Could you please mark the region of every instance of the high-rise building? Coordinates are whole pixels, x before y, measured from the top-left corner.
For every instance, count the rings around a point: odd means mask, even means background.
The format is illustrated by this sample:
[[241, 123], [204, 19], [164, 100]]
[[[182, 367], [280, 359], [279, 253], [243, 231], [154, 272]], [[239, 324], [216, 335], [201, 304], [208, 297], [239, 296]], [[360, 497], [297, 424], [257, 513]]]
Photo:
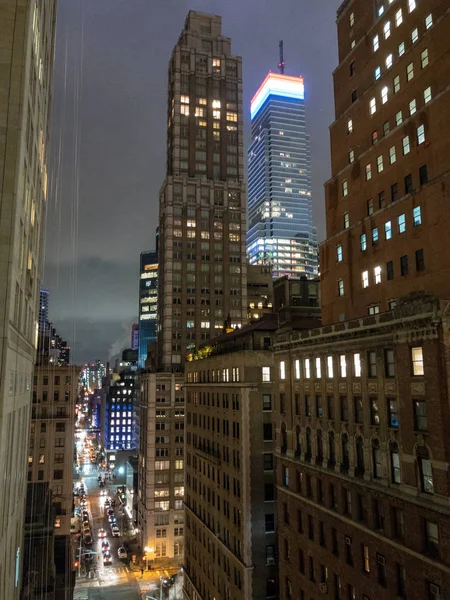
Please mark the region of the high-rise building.
[[313, 224], [310, 143], [306, 125], [304, 86], [304, 78], [269, 72], [251, 102], [251, 143], [248, 153], [248, 203], [249, 219], [247, 237], [247, 254], [251, 264], [272, 264], [273, 276], [314, 277], [318, 272], [318, 254], [316, 229]]
[[1, 325], [0, 380], [0, 471], [2, 475], [0, 495], [0, 598], [15, 600], [19, 597], [23, 551], [23, 525], [25, 510], [27, 444], [30, 418], [31, 396], [31, 380], [36, 351], [44, 221], [47, 196], [47, 150], [54, 49], [56, 0], [5, 0], [0, 11], [0, 25], [2, 44], [0, 59], [0, 121], [1, 125], [0, 164], [0, 319]]
[[162, 366], [169, 368], [183, 365], [187, 353], [223, 329], [224, 320], [230, 315], [232, 327], [240, 327], [247, 319], [245, 237], [246, 210], [244, 176], [242, 98], [242, 59], [231, 53], [231, 40], [221, 35], [221, 17], [190, 11], [169, 63], [168, 133], [167, 146], [167, 175], [160, 193], [159, 229], [160, 235], [159, 268], [159, 352]]
[[134, 323], [132, 324], [131, 337], [131, 349], [134, 350], [138, 351], [139, 345], [139, 325], [138, 323]]
[[[338, 598], [437, 600], [449, 597], [450, 557], [445, 543], [450, 525], [448, 509], [450, 494], [448, 432], [449, 325], [449, 254], [446, 248], [446, 230], [450, 215], [448, 187], [450, 182], [448, 119], [450, 115], [450, 12], [446, 0], [373, 1], [346, 0], [338, 10], [339, 67], [334, 71], [336, 120], [331, 127], [332, 179], [326, 185], [327, 239], [321, 248], [323, 327], [303, 333], [289, 332], [275, 343], [276, 433], [280, 599], [333, 597]], [[291, 400], [283, 407], [285, 394]]]
[[157, 335], [158, 278], [158, 256], [157, 251], [151, 252], [142, 252], [140, 256], [139, 304], [139, 321], [138, 344], [138, 364], [140, 368], [144, 367], [147, 358], [148, 346], [156, 341]]
[[39, 334], [43, 334], [49, 326], [48, 312], [49, 310], [49, 291], [41, 288], [40, 293], [39, 316], [39, 321], [38, 325], [39, 329]]

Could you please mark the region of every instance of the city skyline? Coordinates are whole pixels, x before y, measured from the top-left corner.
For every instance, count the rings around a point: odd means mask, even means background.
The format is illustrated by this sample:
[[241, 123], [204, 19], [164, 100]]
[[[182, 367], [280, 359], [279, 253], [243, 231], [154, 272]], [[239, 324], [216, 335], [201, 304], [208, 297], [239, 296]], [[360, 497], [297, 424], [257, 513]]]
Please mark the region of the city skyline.
[[[48, 239], [43, 284], [52, 291], [53, 324], [72, 343], [74, 362], [87, 362], [99, 357], [106, 360], [128, 344], [130, 326], [136, 318], [137, 294], [135, 283], [139, 275], [138, 254], [153, 245], [153, 225], [156, 221], [158, 192], [163, 177], [165, 156], [166, 71], [171, 49], [168, 40], [175, 39], [189, 7], [222, 15], [224, 24], [244, 58], [244, 148], [249, 146], [250, 99], [268, 71], [277, 69], [279, 39], [284, 39], [287, 72], [304, 75], [306, 82], [307, 116], [312, 145], [314, 214], [322, 240], [324, 228], [324, 181], [330, 176], [328, 126], [332, 119], [332, 72], [337, 63], [334, 17], [338, 1], [326, 13], [308, 3], [283, 2], [281, 7], [268, 8], [263, 17], [258, 16], [255, 23], [262, 33], [257, 44], [248, 38], [246, 27], [256, 15], [257, 3], [250, 2], [239, 8], [235, 2], [222, 7], [217, 1], [206, 5], [197, 0], [185, 6], [148, 8], [148, 3], [139, 1], [114, 12], [114, 2], [100, 2], [93, 6], [84, 3], [84, 52], [91, 57], [83, 63], [83, 89], [79, 94], [81, 134], [79, 140], [81, 146], [79, 201], [74, 201], [73, 152], [75, 119], [70, 94], [75, 93], [73, 78], [78, 71], [80, 10], [78, 4], [61, 1], [59, 7], [54, 102], [54, 131], [61, 125], [62, 112], [65, 106], [66, 124], [62, 134], [66, 147], [62, 157], [59, 201], [52, 199], [49, 206]], [[68, 45], [67, 99], [64, 104], [63, 93], [66, 41]], [[70, 222], [71, 205], [77, 204], [80, 217], [77, 227]], [[64, 225], [68, 227], [69, 235], [65, 244], [57, 240]], [[159, 17], [165, 28], [163, 37], [153, 22]], [[115, 128], [119, 144], [112, 144], [109, 128]], [[308, 23], [299, 39], [296, 23]], [[309, 31], [315, 29], [327, 43], [319, 42]], [[131, 204], [136, 208], [125, 221], [124, 212]], [[152, 56], [151, 69], [144, 65], [147, 56]], [[133, 30], [133, 44], [120, 43], [129, 38]], [[77, 231], [78, 241], [76, 246], [70, 232]], [[106, 156], [112, 168], [106, 171]], [[54, 141], [59, 148], [59, 133]], [[126, 131], [120, 123], [127, 120]], [[66, 209], [62, 208], [63, 191]], [[121, 91], [114, 94], [115, 85]], [[316, 55], [311, 59], [311, 48]]]

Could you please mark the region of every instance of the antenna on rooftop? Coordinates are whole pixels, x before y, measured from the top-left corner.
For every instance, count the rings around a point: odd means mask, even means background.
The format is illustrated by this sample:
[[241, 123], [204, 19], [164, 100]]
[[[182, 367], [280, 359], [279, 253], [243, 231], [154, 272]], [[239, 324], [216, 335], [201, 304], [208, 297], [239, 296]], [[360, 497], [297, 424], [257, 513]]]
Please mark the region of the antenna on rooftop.
[[281, 74], [284, 74], [285, 69], [284, 54], [284, 48], [283, 41], [282, 39], [279, 43], [279, 56], [280, 60], [278, 64], [278, 68]]

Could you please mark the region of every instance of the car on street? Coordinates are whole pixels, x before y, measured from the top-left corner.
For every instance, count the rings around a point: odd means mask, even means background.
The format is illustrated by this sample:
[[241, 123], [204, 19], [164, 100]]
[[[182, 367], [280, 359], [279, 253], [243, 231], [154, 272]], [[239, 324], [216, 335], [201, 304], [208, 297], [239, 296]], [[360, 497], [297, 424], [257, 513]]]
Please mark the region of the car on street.
[[107, 491], [106, 489], [102, 489], [100, 492], [100, 496], [106, 496], [108, 492]]
[[119, 547], [118, 551], [118, 555], [119, 559], [126, 559], [128, 555], [127, 556], [127, 552], [124, 547]]
[[110, 552], [109, 551], [103, 554], [103, 564], [106, 565], [111, 565], [112, 563], [112, 557]]
[[89, 521], [90, 520], [87, 519], [83, 520], [83, 524], [82, 522], [83, 527], [90, 527]]
[[110, 547], [110, 545], [108, 541], [107, 540], [103, 540], [102, 543], [102, 551], [103, 553], [109, 551]]
[[117, 521], [116, 517], [114, 516], [116, 515], [109, 515], [108, 518], [109, 523], [111, 524], [115, 524]]
[[110, 508], [111, 506], [110, 500], [108, 499], [106, 499], [105, 502], [104, 506], [106, 507], [104, 508]]
[[89, 518], [89, 514], [87, 510], [83, 510], [82, 514], [83, 520], [88, 520]]
[[120, 532], [119, 528], [116, 524], [112, 524], [111, 527], [111, 532], [113, 537], [118, 537], [120, 536]]
[[84, 541], [85, 545], [92, 545], [93, 540], [92, 539], [92, 535], [89, 533], [84, 536]]
[[81, 501], [80, 504], [82, 507], [86, 507], [87, 505], [87, 499], [86, 501], [85, 499]]
[[100, 528], [98, 531], [98, 537], [101, 538], [105, 538], [106, 536], [106, 532], [104, 528]]

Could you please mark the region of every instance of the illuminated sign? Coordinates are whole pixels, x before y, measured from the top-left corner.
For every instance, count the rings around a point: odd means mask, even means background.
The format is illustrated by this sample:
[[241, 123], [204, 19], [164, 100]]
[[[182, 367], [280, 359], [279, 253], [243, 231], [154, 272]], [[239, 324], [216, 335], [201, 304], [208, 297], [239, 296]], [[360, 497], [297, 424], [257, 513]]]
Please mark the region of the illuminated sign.
[[304, 100], [304, 82], [303, 77], [298, 77], [290, 76], [269, 72], [269, 73], [254, 96], [251, 102], [251, 118], [253, 119], [267, 99], [271, 95], [286, 97], [300, 100]]
[[158, 264], [146, 264], [144, 267], [144, 271], [150, 271], [157, 270], [158, 266]]

